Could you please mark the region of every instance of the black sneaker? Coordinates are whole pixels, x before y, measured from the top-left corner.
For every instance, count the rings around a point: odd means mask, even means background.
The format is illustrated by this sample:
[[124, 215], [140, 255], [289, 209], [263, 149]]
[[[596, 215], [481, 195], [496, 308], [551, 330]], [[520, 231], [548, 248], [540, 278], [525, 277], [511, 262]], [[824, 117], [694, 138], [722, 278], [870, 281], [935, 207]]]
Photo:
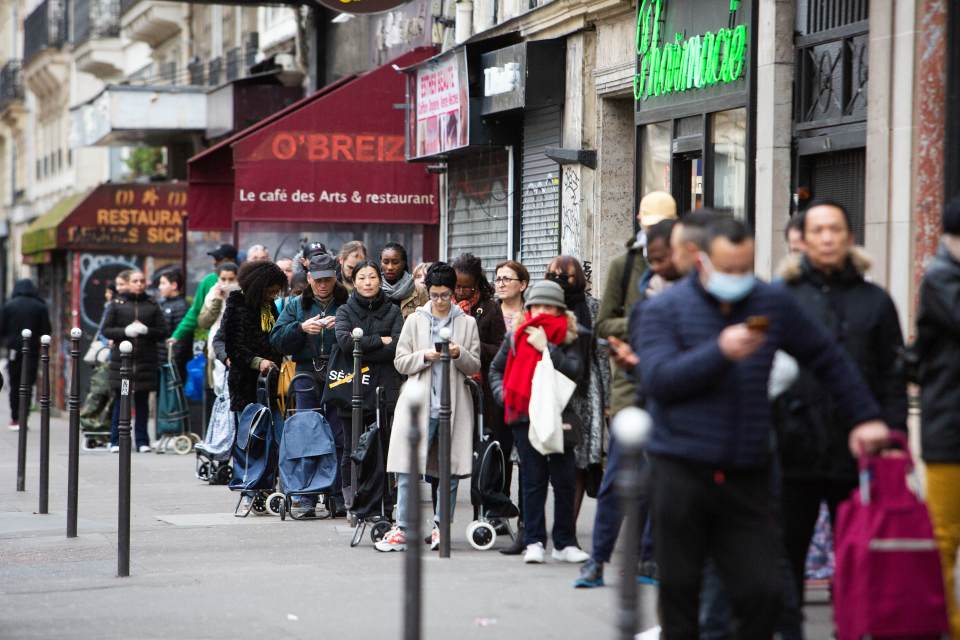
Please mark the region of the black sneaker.
[[574, 583], [574, 588], [592, 588], [604, 586], [603, 571], [603, 563], [598, 562], [590, 558], [582, 567], [579, 577]]

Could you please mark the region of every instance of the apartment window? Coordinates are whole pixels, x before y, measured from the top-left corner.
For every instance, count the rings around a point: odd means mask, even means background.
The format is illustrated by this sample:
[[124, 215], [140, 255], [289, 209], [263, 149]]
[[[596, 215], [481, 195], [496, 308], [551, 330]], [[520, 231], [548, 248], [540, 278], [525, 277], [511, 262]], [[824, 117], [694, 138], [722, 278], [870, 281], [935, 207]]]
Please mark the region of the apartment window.
[[67, 152], [67, 165], [68, 167], [72, 166], [72, 149], [68, 149]]
[[62, 149], [58, 149], [57, 154], [57, 161], [58, 171], [62, 170], [63, 166], [63, 154]]
[[38, 181], [42, 176], [42, 162], [40, 159], [36, 159], [36, 177]]

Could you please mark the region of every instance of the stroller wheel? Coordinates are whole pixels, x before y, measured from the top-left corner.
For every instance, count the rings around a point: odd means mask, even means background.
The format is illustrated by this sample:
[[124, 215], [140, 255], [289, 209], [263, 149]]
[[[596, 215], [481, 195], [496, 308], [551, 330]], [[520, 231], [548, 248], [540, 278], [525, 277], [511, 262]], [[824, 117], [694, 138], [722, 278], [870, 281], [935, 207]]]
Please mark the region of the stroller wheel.
[[232, 478], [232, 468], [229, 463], [222, 463], [216, 470], [215, 474], [212, 479], [213, 482], [224, 485], [229, 484]]
[[90, 437], [84, 438], [83, 446], [83, 450], [89, 451], [94, 450], [98, 448], [98, 443], [96, 438]]
[[287, 513], [289, 510], [289, 503], [288, 505], [289, 498], [285, 496], [281, 501], [279, 506], [280, 510], [279, 516], [280, 514], [281, 521], [285, 521]]
[[197, 478], [201, 480], [208, 481], [211, 475], [209, 463], [205, 462], [200, 462], [198, 458], [198, 465], [196, 474]]
[[262, 493], [257, 493], [254, 497], [252, 503], [252, 510], [258, 513], [265, 513], [268, 511], [267, 502], [267, 496]]
[[172, 444], [174, 452], [180, 455], [186, 455], [193, 449], [193, 441], [187, 436], [181, 435], [173, 439]]
[[390, 529], [392, 525], [390, 521], [386, 520], [381, 520], [375, 523], [374, 523], [371, 529], [371, 539], [374, 544], [382, 540], [386, 534]]
[[348, 512], [347, 517], [348, 526], [354, 528], [358, 526], [358, 519], [356, 515], [352, 512]]
[[269, 495], [266, 502], [267, 510], [274, 515], [280, 515], [283, 511], [283, 506], [286, 500], [286, 496], [282, 493], [276, 492]]
[[495, 528], [489, 523], [484, 521], [474, 521], [469, 524], [466, 532], [469, 543], [476, 549], [482, 551], [492, 548], [496, 541], [497, 536]]
[[197, 444], [201, 442], [201, 437], [196, 434], [191, 432], [187, 434], [186, 435], [194, 442], [192, 443]]

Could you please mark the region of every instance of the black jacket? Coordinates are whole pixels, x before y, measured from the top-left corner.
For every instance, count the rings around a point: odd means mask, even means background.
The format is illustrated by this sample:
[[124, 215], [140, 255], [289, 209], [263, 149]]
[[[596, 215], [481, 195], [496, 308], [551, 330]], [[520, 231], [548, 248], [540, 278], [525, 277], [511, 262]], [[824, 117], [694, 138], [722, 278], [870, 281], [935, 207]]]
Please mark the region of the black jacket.
[[[562, 346], [549, 344], [548, 347], [555, 370], [561, 373], [572, 380], [579, 380], [584, 367], [590, 366], [581, 359], [581, 349], [578, 343], [581, 338], [582, 327], [578, 326], [576, 318], [572, 312], [567, 312], [568, 332]], [[495, 404], [503, 420], [503, 379], [509, 354], [514, 348], [514, 332], [510, 332], [503, 341], [501, 346], [491, 362], [488, 372], [488, 377]], [[573, 426], [573, 433], [565, 432], [565, 444], [574, 444], [579, 441], [581, 425], [568, 407], [563, 413], [564, 421]], [[522, 421], [508, 426], [523, 426], [527, 421]], [[515, 321], [515, 326], [520, 327]]]
[[[369, 299], [361, 297], [354, 290], [346, 303], [337, 309], [335, 329], [337, 344], [340, 350], [352, 359], [353, 345], [352, 330], [358, 326], [363, 330], [364, 336], [359, 342], [364, 355], [362, 361], [374, 371], [378, 385], [384, 388], [386, 405], [390, 407], [395, 405], [398, 397], [401, 379], [393, 364], [397, 344], [403, 325], [403, 319], [399, 308], [393, 304], [381, 293], [375, 298]], [[389, 345], [382, 342], [382, 337], [392, 337]]]
[[[249, 307], [242, 291], [236, 290], [231, 292], [227, 299], [221, 325], [226, 355], [231, 361], [228, 373], [228, 384], [231, 411], [241, 411], [249, 404], [257, 401], [256, 393], [259, 370], [252, 366], [255, 358], [268, 359], [279, 367], [283, 356], [270, 345], [269, 332], [262, 329], [261, 322], [261, 309]], [[278, 315], [276, 305], [269, 303], [268, 307], [275, 320]]]
[[921, 435], [923, 459], [929, 463], [960, 463], [960, 263], [942, 243], [937, 254], [928, 268], [921, 285], [918, 314], [916, 350], [920, 360], [919, 381], [921, 388]]
[[[171, 335], [176, 329], [188, 310], [190, 305], [186, 301], [185, 296], [179, 295], [171, 298], [162, 298], [159, 302], [167, 328], [167, 335]], [[158, 355], [161, 363], [166, 361], [167, 357], [167, 352], [165, 341], [161, 341], [158, 348]]]
[[[102, 334], [113, 342], [109, 371], [110, 387], [115, 390], [120, 389], [120, 376], [121, 356], [118, 346], [127, 339], [133, 344], [132, 375], [134, 391], [154, 391], [157, 387], [158, 355], [157, 344], [167, 338], [168, 332], [162, 311], [157, 303], [146, 294], [120, 294], [107, 306], [102, 329]], [[147, 326], [148, 330], [147, 334], [131, 338], [125, 334], [126, 327], [137, 320]]]
[[488, 432], [498, 433], [504, 427], [504, 413], [502, 409], [497, 407], [489, 381], [489, 369], [491, 363], [503, 344], [506, 333], [503, 316], [499, 303], [491, 298], [478, 303], [472, 310], [471, 314], [477, 322], [479, 338], [481, 343], [481, 378], [484, 397], [484, 423]]
[[[859, 250], [854, 249], [844, 270], [828, 275], [814, 269], [805, 257], [787, 262], [781, 272], [785, 285], [806, 312], [833, 336], [851, 358], [880, 407], [883, 420], [892, 428], [905, 431], [907, 416], [906, 380], [900, 356], [904, 347], [897, 311], [891, 298], [882, 288], [865, 280], [863, 275], [869, 267], [869, 259]], [[779, 428], [779, 446], [786, 476], [825, 478], [856, 482], [856, 462], [849, 454], [848, 437], [853, 425], [840, 415], [829, 393], [808, 370], [802, 367], [797, 382], [775, 402], [776, 423]]]
[[40, 298], [33, 282], [28, 279], [21, 279], [16, 282], [13, 289], [11, 299], [6, 302], [0, 311], [0, 334], [3, 340], [3, 345], [9, 350], [20, 350], [22, 340], [21, 335], [22, 329], [29, 329], [33, 332], [30, 343], [31, 357], [31, 363], [36, 364], [41, 335], [48, 335], [52, 332], [50, 317], [46, 303]]

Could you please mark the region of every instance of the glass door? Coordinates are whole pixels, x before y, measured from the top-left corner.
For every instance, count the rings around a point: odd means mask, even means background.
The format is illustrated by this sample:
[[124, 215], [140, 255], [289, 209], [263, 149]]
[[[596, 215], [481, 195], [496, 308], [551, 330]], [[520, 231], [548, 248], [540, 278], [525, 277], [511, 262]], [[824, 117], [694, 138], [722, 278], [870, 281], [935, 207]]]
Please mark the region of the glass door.
[[701, 151], [691, 151], [687, 152], [674, 154], [672, 175], [673, 179], [672, 192], [677, 201], [677, 211], [682, 212], [703, 208], [703, 160]]

